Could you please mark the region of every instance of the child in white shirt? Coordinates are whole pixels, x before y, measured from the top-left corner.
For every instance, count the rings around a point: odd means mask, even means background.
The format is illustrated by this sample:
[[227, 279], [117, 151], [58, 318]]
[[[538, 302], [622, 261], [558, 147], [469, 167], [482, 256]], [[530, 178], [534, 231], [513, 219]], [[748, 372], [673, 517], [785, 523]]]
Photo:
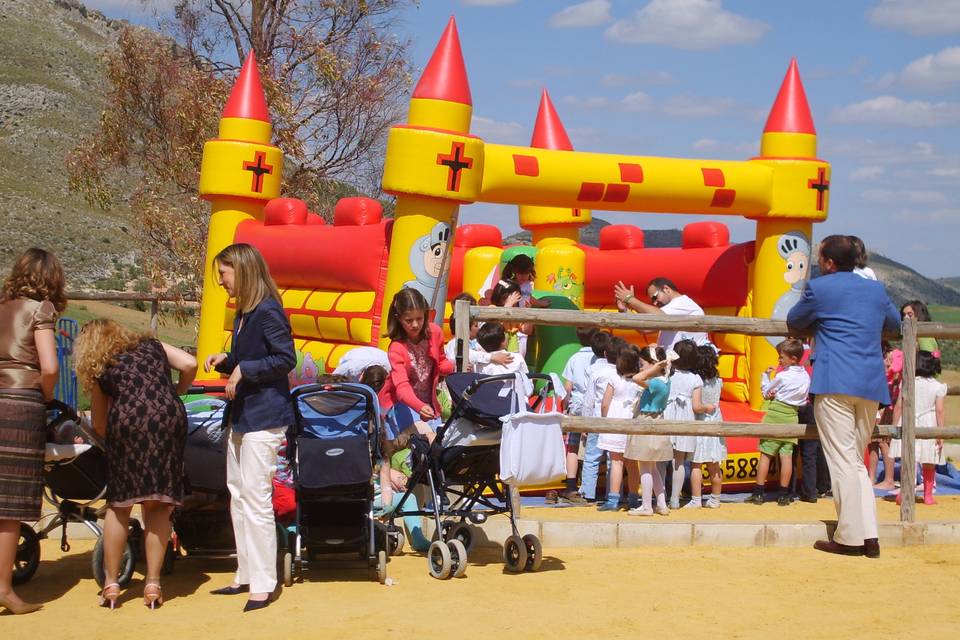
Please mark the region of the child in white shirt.
[[[807, 403], [810, 384], [810, 376], [804, 367], [799, 364], [804, 352], [803, 344], [799, 340], [788, 338], [778, 345], [780, 371], [771, 379], [774, 368], [770, 366], [761, 376], [761, 390], [764, 397], [769, 401], [762, 422], [768, 424], [798, 424], [798, 409]], [[796, 438], [786, 439], [760, 439], [760, 460], [758, 468], [757, 481], [752, 494], [746, 501], [758, 505], [764, 503], [764, 488], [771, 461], [775, 455], [779, 458], [780, 467], [778, 505], [790, 506], [789, 483], [792, 473], [792, 455], [797, 442]]]
[[[469, 362], [465, 364], [464, 371], [472, 372], [478, 367], [488, 364], [492, 361], [498, 364], [510, 364], [514, 358], [513, 354], [505, 353], [493, 355], [482, 349], [477, 340], [477, 336], [480, 324], [475, 321], [471, 321], [469, 339]], [[449, 320], [450, 331], [454, 337], [444, 345], [444, 351], [448, 360], [456, 363], [457, 339], [455, 325], [455, 319], [452, 314]], [[477, 301], [473, 296], [467, 293], [461, 293], [452, 300], [454, 304], [459, 300], [467, 300], [472, 305], [476, 305]]]
[[513, 354], [512, 361], [501, 364], [494, 361], [495, 356], [511, 355], [506, 349], [507, 345], [507, 337], [503, 325], [498, 322], [486, 322], [479, 328], [477, 336], [478, 342], [490, 356], [491, 361], [478, 367], [478, 372], [487, 375], [495, 375], [513, 373], [520, 371], [524, 373], [529, 373], [525, 360], [517, 354]]

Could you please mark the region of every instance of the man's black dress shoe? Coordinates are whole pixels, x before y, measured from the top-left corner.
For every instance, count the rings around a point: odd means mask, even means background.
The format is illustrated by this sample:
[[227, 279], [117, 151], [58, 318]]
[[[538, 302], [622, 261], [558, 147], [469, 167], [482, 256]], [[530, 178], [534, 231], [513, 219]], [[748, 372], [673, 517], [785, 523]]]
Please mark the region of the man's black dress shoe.
[[232, 586], [229, 586], [213, 590], [209, 593], [216, 595], [237, 595], [243, 593], [247, 593], [249, 590], [249, 585], [244, 584], [236, 587]]
[[818, 499], [816, 495], [812, 496], [808, 496], [802, 495], [798, 498], [801, 502], [810, 503], [817, 503]]
[[868, 558], [880, 558], [880, 548], [878, 538], [864, 539], [864, 555]]
[[265, 608], [270, 605], [270, 600], [268, 597], [267, 599], [258, 601], [256, 600], [248, 600], [245, 605], [243, 611], [246, 612], [252, 611]]
[[[828, 540], [815, 541], [814, 548], [817, 550], [829, 553], [851, 556], [864, 556], [864, 546], [860, 545], [846, 545]], [[878, 546], [876, 551], [879, 551]]]

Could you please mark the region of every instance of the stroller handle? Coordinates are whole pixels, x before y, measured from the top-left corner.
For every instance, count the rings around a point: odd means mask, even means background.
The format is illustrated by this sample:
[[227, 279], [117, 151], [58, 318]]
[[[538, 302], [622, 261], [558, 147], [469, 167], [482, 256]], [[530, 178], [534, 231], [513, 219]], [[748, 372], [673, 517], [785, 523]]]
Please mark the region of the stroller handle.
[[[464, 390], [461, 402], [467, 401], [481, 387], [486, 384], [497, 382], [511, 381], [515, 380], [515, 374], [500, 374], [478, 379], [472, 383]], [[538, 380], [546, 382], [548, 387], [552, 386], [552, 379], [548, 374], [531, 372], [526, 375], [530, 380]]]
[[225, 390], [225, 386], [191, 386], [186, 391], [184, 395], [189, 395], [213, 393], [223, 393]]

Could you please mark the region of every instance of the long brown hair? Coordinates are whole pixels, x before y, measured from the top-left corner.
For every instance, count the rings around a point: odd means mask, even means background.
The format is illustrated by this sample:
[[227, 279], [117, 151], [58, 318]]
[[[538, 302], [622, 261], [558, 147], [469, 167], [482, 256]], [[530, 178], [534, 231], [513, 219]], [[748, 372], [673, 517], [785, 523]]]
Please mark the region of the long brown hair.
[[3, 300], [11, 300], [21, 298], [28, 298], [39, 301], [49, 300], [58, 312], [62, 312], [66, 307], [67, 301], [64, 293], [65, 279], [61, 263], [54, 254], [39, 248], [29, 248], [18, 258], [3, 286], [0, 296]]
[[416, 289], [405, 287], [395, 294], [389, 309], [387, 323], [388, 336], [393, 340], [406, 340], [407, 336], [400, 321], [401, 316], [410, 311], [423, 311], [424, 319], [421, 329], [419, 339], [428, 338], [430, 329], [429, 316], [430, 306], [424, 296]]
[[214, 263], [234, 268], [236, 299], [237, 310], [242, 313], [248, 313], [268, 297], [275, 299], [278, 303], [282, 303], [280, 295], [276, 285], [270, 274], [269, 269], [260, 252], [254, 247], [245, 243], [238, 243], [227, 246], [215, 256]]
[[84, 325], [74, 345], [74, 360], [77, 377], [84, 389], [89, 390], [109, 366], [114, 363], [119, 355], [133, 349], [142, 342], [153, 338], [151, 334], [131, 332], [111, 319], [93, 319]]

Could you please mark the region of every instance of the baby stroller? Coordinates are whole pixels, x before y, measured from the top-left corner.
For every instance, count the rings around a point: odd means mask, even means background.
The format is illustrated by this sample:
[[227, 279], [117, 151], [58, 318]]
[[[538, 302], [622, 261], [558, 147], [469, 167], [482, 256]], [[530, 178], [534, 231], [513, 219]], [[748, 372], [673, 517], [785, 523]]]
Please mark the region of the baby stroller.
[[[188, 418], [187, 437], [184, 452], [184, 496], [182, 506], [175, 510], [173, 524], [174, 534], [168, 555], [170, 570], [175, 559], [185, 552], [192, 556], [227, 557], [235, 553], [235, 543], [229, 506], [229, 494], [226, 484], [226, 455], [228, 431], [223, 424], [226, 400], [215, 397], [203, 397], [185, 403]], [[189, 394], [222, 392], [223, 387], [191, 387]]]
[[[102, 529], [98, 522], [104, 516], [105, 506], [92, 506], [103, 499], [107, 489], [105, 453], [103, 443], [86, 422], [68, 405], [55, 400], [47, 404], [49, 420], [47, 426], [48, 442], [46, 446], [44, 469], [44, 500], [56, 508], [56, 512], [43, 516], [37, 525], [44, 523], [38, 531], [22, 522], [13, 572], [13, 584], [22, 584], [30, 580], [38, 568], [40, 560], [40, 541], [47, 538], [57, 527], [61, 528], [61, 550], [67, 552], [71, 549], [67, 537], [67, 525], [72, 522], [83, 524], [98, 537], [92, 556], [92, 569], [99, 586], [104, 582]], [[129, 582], [139, 556], [142, 534], [139, 522], [131, 520], [127, 546], [123, 554], [118, 581], [122, 587]]]
[[[489, 515], [508, 514], [513, 532], [503, 544], [503, 560], [509, 572], [538, 571], [542, 561], [542, 547], [537, 535], [530, 534], [520, 537], [508, 487], [499, 481], [501, 418], [514, 413], [513, 387], [516, 377], [512, 374], [488, 376], [469, 373], [456, 373], [445, 378], [453, 403], [450, 417], [437, 431], [433, 444], [428, 446], [423, 439], [411, 438], [414, 458], [414, 468], [402, 504], [418, 484], [428, 486], [432, 499], [425, 509], [414, 511], [398, 510], [391, 516], [419, 515], [433, 518], [436, 526], [435, 539], [426, 553], [430, 575], [439, 579], [463, 576], [466, 570], [467, 553], [474, 538], [470, 524], [483, 524]], [[531, 406], [535, 411], [553, 390], [550, 376], [533, 373], [528, 377], [542, 382]]]
[[291, 466], [296, 497], [296, 516], [282, 552], [282, 573], [285, 586], [291, 586], [295, 578], [302, 581], [303, 571], [317, 555], [356, 552], [375, 570], [380, 584], [386, 583], [387, 553], [399, 544], [396, 533], [388, 535], [387, 529], [374, 518], [373, 504], [374, 500], [373, 468], [380, 456], [379, 447], [381, 430], [379, 405], [376, 393], [365, 385], [350, 383], [304, 385], [293, 390], [292, 394], [295, 410], [295, 423], [288, 435], [287, 455]]

